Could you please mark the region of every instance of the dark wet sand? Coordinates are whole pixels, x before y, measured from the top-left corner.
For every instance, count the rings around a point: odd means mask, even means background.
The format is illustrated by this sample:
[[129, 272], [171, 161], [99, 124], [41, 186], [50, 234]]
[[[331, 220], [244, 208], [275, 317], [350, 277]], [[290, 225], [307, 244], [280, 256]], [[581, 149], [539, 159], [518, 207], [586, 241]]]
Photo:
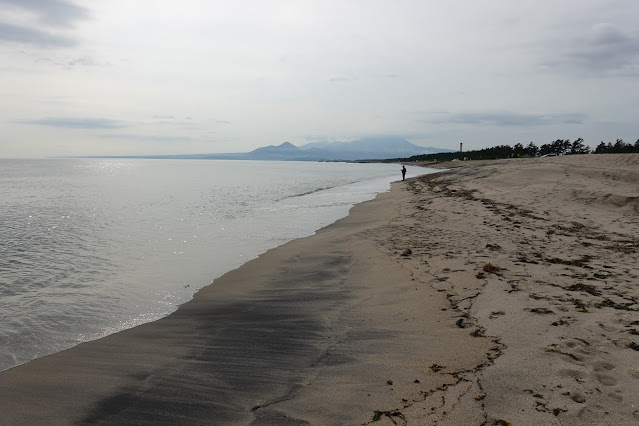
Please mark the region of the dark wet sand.
[[248, 423], [256, 416], [255, 407], [284, 396], [309, 379], [311, 370], [323, 361], [317, 356], [325, 351], [330, 324], [325, 317], [338, 310], [351, 298], [343, 283], [346, 269], [351, 261], [349, 253], [326, 251], [317, 246], [308, 254], [292, 248], [291, 257], [272, 252], [225, 276], [167, 318], [113, 335], [15, 368], [0, 375], [0, 396], [3, 422], [46, 423], [52, 420], [88, 423], [104, 422], [115, 423]]

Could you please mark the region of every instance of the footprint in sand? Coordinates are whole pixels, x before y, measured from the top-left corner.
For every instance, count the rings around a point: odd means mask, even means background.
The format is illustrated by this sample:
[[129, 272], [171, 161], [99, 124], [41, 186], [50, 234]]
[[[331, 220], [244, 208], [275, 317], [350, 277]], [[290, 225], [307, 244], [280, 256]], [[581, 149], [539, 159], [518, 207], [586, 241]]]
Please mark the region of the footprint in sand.
[[636, 379], [639, 379], [639, 371], [637, 370], [629, 370], [628, 373], [630, 376]]
[[559, 375], [561, 376], [570, 377], [576, 380], [577, 382], [582, 383], [586, 379], [587, 375], [585, 372], [577, 370], [571, 369], [563, 369], [559, 371]]
[[594, 371], [599, 372], [600, 372], [612, 370], [616, 367], [614, 365], [608, 362], [602, 361], [597, 361], [593, 363]]
[[608, 396], [615, 400], [619, 402], [623, 402], [623, 397], [618, 391], [616, 392], [612, 392], [608, 394]]
[[605, 374], [599, 373], [596, 376], [597, 380], [602, 384], [606, 386], [613, 386], [617, 384], [618, 380], [613, 376]]

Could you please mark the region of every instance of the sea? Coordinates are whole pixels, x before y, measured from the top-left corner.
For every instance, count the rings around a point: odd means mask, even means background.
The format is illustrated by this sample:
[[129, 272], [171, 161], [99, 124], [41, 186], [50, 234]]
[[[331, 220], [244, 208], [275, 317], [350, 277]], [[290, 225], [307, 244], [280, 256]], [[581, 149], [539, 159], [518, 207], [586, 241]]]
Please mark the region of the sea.
[[[167, 316], [214, 279], [273, 248], [294, 239], [307, 236], [345, 216], [353, 205], [374, 198], [377, 194], [388, 190], [391, 182], [401, 179], [400, 165], [394, 164], [153, 159], [96, 159], [0, 160], [0, 371], [107, 335]], [[407, 178], [434, 171], [416, 167], [408, 167]]]

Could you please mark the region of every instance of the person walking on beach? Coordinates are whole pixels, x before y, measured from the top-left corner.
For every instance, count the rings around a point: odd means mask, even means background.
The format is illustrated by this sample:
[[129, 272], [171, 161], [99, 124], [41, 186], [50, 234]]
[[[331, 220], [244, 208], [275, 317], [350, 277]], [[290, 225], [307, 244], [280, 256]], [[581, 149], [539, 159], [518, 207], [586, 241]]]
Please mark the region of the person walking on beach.
[[406, 170], [405, 166], [403, 164], [402, 169], [402, 180], [405, 180]]

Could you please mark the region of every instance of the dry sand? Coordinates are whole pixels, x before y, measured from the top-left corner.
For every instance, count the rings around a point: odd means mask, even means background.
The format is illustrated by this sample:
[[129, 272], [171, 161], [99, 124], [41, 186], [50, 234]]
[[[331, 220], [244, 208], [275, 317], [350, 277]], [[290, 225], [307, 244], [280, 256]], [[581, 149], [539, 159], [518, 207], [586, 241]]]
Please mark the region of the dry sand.
[[[396, 231], [395, 247], [413, 247], [412, 259], [407, 260], [419, 278], [445, 293], [460, 316], [460, 326], [499, 343], [501, 355], [488, 367], [481, 369], [474, 377], [482, 387], [480, 398], [488, 424], [499, 424], [499, 420], [525, 425], [639, 424], [639, 155], [586, 155], [554, 158], [494, 161], [476, 164], [410, 183], [413, 193], [411, 219], [397, 225], [407, 231]], [[446, 420], [436, 424], [455, 424]], [[501, 269], [485, 267], [488, 263]]]
[[477, 425], [482, 424], [637, 424], [639, 418], [639, 155], [625, 154], [464, 163], [464, 167], [395, 184], [392, 191], [353, 208], [351, 215], [309, 237], [288, 243], [219, 278], [169, 317], [52, 355], [0, 373], [0, 424], [102, 423], [271, 424]]

